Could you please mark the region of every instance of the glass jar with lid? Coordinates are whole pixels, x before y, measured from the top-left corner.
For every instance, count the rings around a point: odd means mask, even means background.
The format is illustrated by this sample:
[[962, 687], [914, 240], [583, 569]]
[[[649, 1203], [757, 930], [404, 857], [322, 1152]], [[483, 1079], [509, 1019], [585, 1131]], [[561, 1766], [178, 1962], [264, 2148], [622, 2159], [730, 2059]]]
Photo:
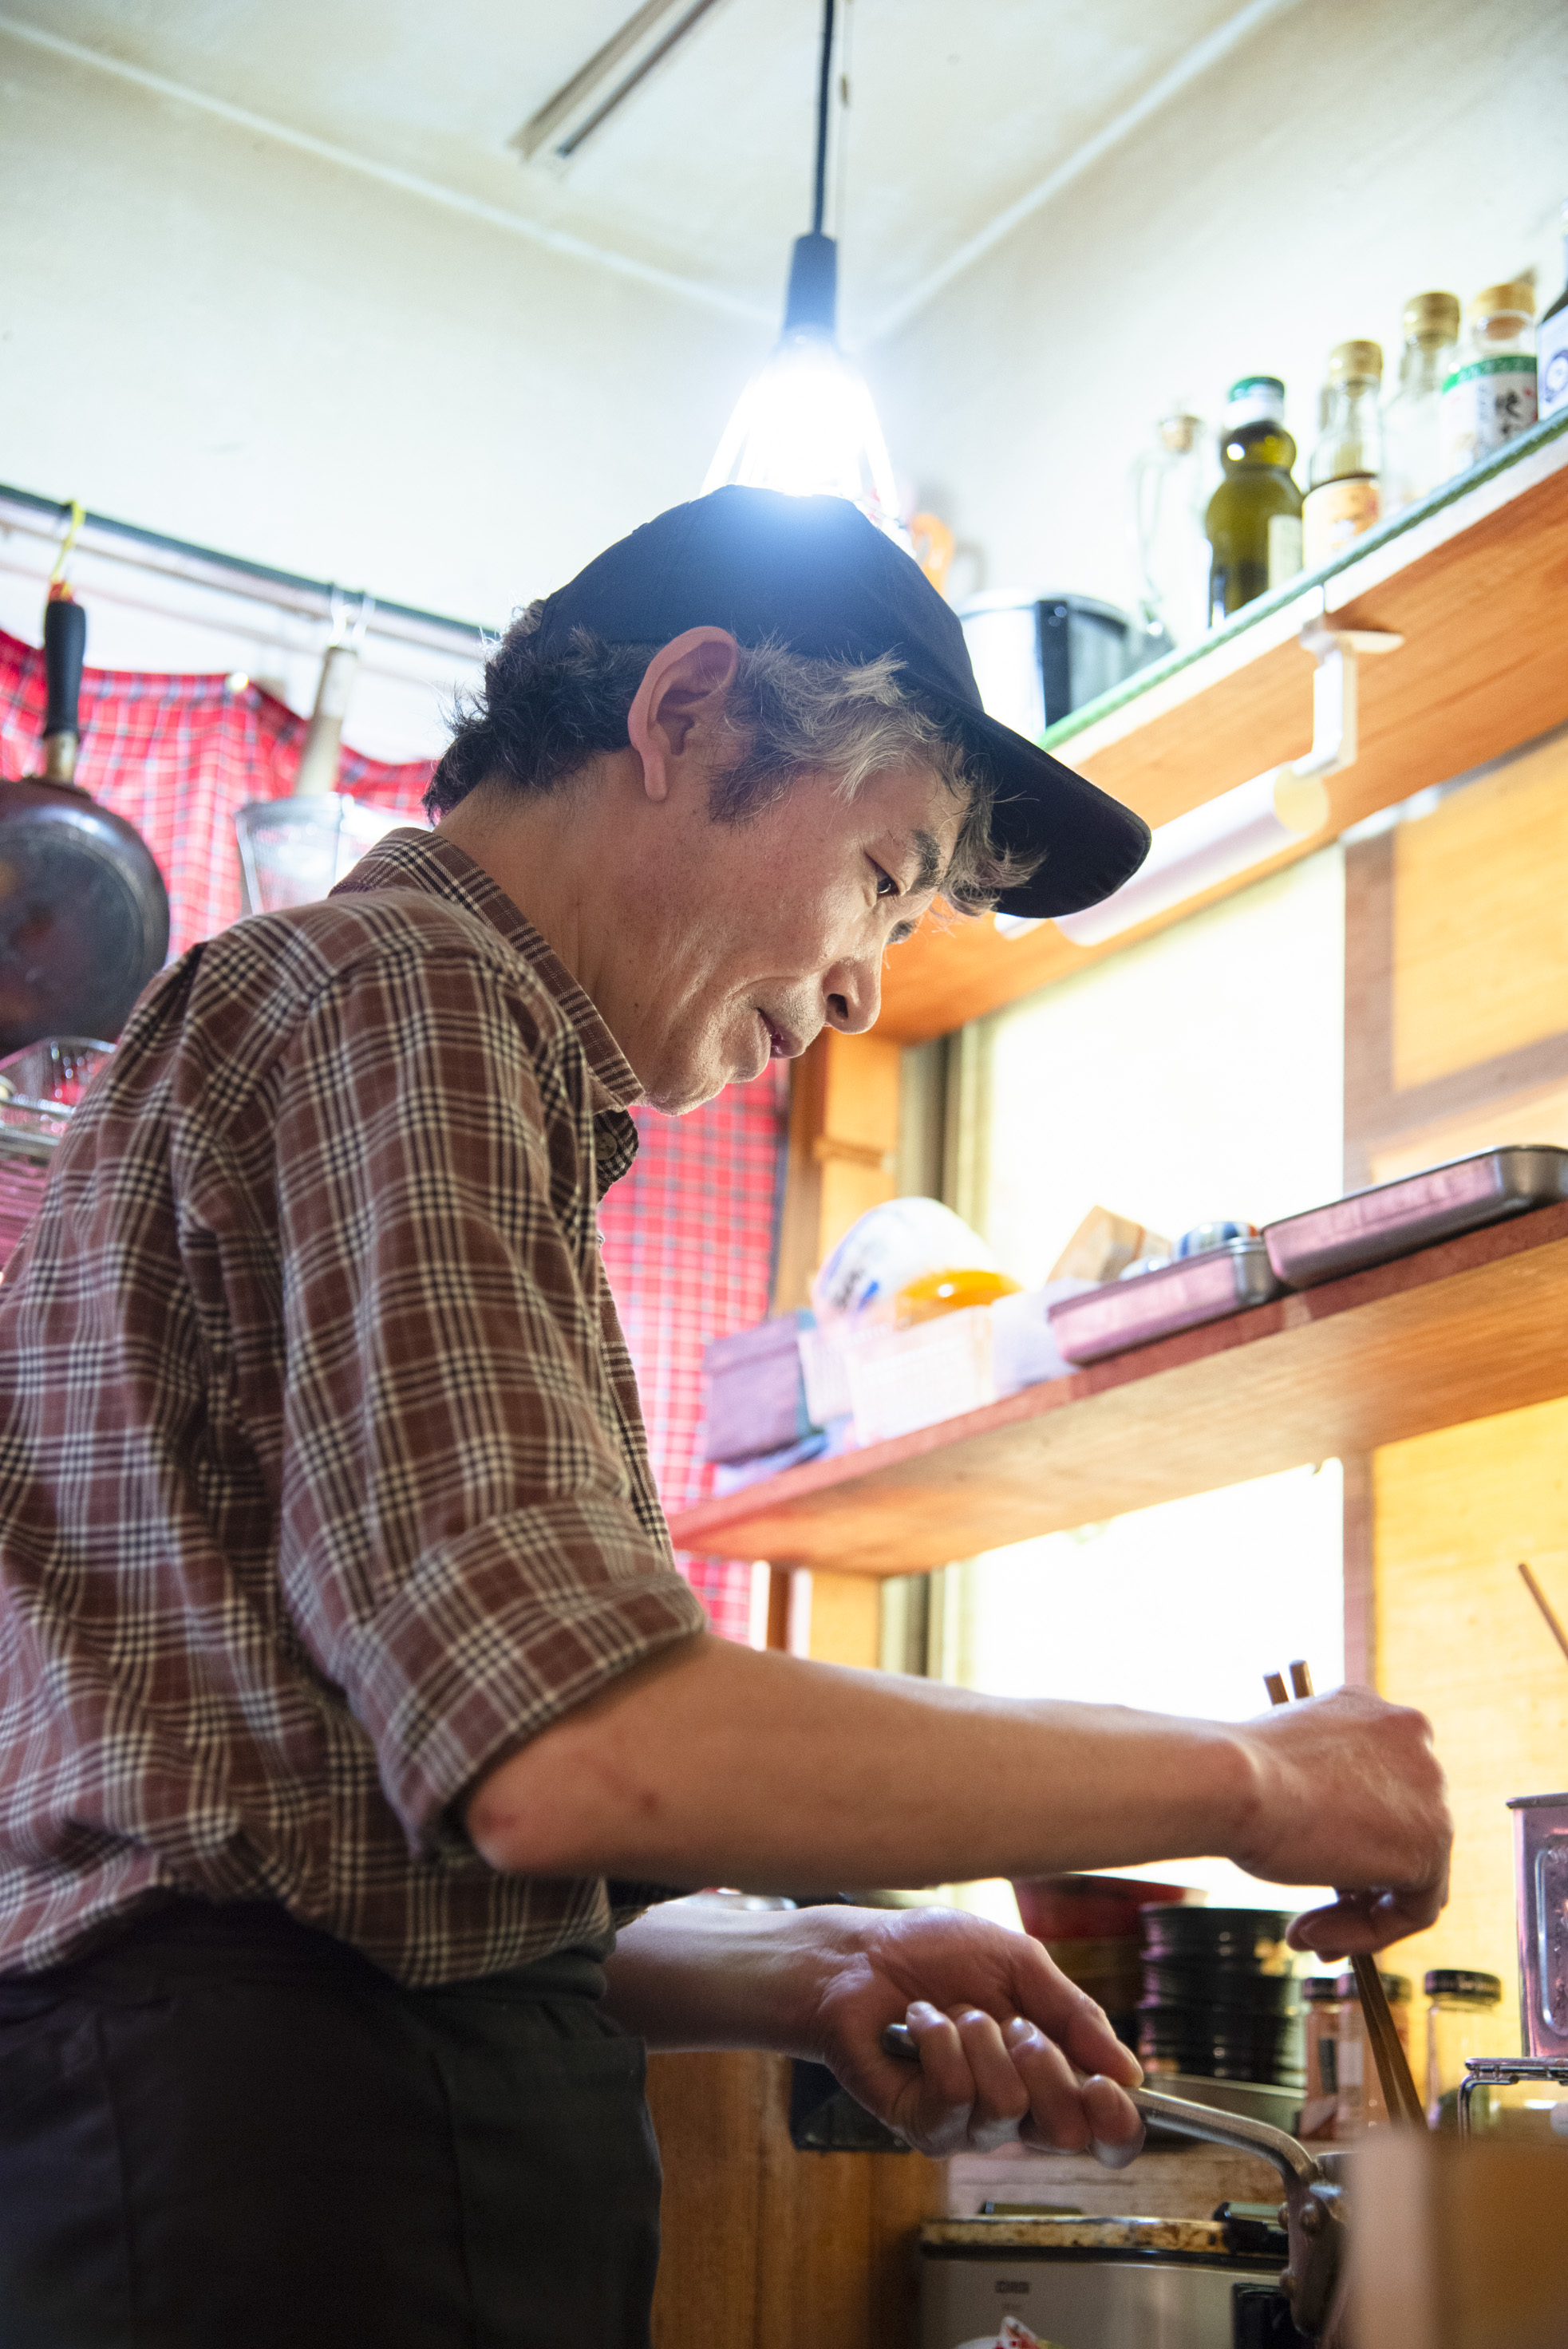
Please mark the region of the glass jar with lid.
[[[1334, 2136], [1343, 2143], [1360, 2138], [1368, 2129], [1386, 2125], [1388, 2115], [1353, 1972], [1347, 1969], [1335, 1979], [1339, 1998], [1337, 2050], [1338, 2101]], [[1412, 1984], [1407, 1977], [1386, 1972], [1379, 1974], [1395, 2027], [1407, 2061], [1409, 2054]]]
[[1470, 304], [1469, 336], [1455, 354], [1455, 365], [1444, 382], [1441, 414], [1444, 461], [1448, 475], [1466, 470], [1532, 427], [1537, 419], [1537, 363], [1534, 327], [1534, 293], [1529, 280], [1516, 280], [1484, 289]]
[[1379, 520], [1381, 509], [1382, 432], [1379, 402], [1383, 366], [1382, 348], [1375, 340], [1351, 340], [1336, 345], [1330, 354], [1323, 426], [1310, 461], [1309, 486], [1303, 503], [1303, 564], [1310, 572], [1331, 561]]
[[1417, 295], [1406, 305], [1402, 320], [1404, 338], [1397, 388], [1384, 408], [1383, 518], [1428, 495], [1445, 479], [1440, 428], [1442, 386], [1454, 367], [1462, 311], [1459, 298], [1449, 292], [1435, 291]]
[[1424, 1987], [1428, 1998], [1426, 2100], [1429, 2127], [1454, 2131], [1458, 2126], [1458, 2093], [1470, 2057], [1507, 2054], [1500, 2009], [1504, 1989], [1501, 1980], [1490, 1972], [1459, 1969], [1438, 1969], [1426, 1974]]

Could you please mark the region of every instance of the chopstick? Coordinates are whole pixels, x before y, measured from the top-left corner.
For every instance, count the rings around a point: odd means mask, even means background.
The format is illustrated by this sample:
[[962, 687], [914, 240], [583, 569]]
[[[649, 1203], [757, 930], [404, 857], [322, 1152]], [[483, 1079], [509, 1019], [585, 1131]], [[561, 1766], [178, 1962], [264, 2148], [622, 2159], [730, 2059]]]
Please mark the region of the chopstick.
[[1517, 1569], [1564, 1657], [1568, 1659], [1568, 1637], [1529, 1565], [1521, 1561]]
[[[1350, 1961], [1389, 2120], [1425, 2129], [1428, 2122], [1385, 1993], [1376, 1953], [1353, 1954]], [[1310, 1671], [1304, 1661], [1296, 1660], [1289, 1665], [1292, 1687], [1298, 1701], [1314, 1694]], [[1281, 1674], [1268, 1673], [1264, 1681], [1272, 1704], [1290, 1702]]]

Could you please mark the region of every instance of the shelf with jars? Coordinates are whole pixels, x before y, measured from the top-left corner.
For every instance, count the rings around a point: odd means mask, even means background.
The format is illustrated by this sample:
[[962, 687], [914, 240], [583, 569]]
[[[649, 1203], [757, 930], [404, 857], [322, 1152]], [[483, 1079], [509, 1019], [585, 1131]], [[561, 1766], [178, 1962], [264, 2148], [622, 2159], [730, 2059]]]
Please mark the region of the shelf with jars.
[[1376, 812], [1516, 749], [1568, 719], [1568, 669], [1560, 650], [1568, 631], [1568, 411], [1562, 411], [1360, 537], [1321, 566], [1251, 600], [1203, 640], [1171, 655], [1061, 721], [1044, 737], [1047, 747], [1159, 827], [1308, 752], [1314, 735], [1313, 644], [1327, 630], [1376, 633], [1403, 640], [1391, 657], [1366, 663], [1360, 686], [1358, 756], [1326, 781], [1327, 820], [1262, 860], [1095, 946], [1075, 945], [1052, 922], [1008, 937], [992, 922], [928, 922], [887, 960], [880, 1034], [910, 1044], [944, 1033], [1076, 970], [1316, 848]]

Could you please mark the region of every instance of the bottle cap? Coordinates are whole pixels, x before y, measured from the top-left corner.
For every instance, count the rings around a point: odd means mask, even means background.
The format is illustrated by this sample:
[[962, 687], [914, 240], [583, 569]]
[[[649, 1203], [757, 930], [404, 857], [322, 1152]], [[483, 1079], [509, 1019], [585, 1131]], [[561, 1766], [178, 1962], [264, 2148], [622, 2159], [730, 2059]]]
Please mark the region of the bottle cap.
[[[1392, 2002], [1407, 2002], [1411, 1995], [1412, 1984], [1407, 1977], [1381, 1971], [1379, 1977], [1386, 1997]], [[1338, 1994], [1342, 2000], [1355, 2000], [1357, 1996], [1356, 1976], [1353, 1971], [1345, 1971], [1335, 1978]]]
[[1334, 347], [1327, 364], [1330, 382], [1380, 381], [1383, 370], [1383, 355], [1380, 344], [1370, 340], [1351, 340]]
[[1486, 1971], [1452, 1969], [1428, 1971], [1424, 1979], [1424, 1990], [1428, 1998], [1448, 1995], [1460, 1997], [1478, 2002], [1491, 2004], [1501, 2002], [1503, 1988], [1501, 1979]]
[[1532, 319], [1535, 310], [1534, 288], [1529, 280], [1517, 280], [1496, 285], [1484, 289], [1475, 296], [1469, 306], [1470, 317], [1476, 321], [1501, 315], [1515, 315]]
[[1303, 2001], [1309, 2005], [1337, 2002], [1340, 1996], [1337, 1978], [1332, 1974], [1302, 1977], [1299, 1986]]
[[1230, 388], [1226, 421], [1231, 428], [1255, 421], [1272, 421], [1283, 424], [1285, 395], [1283, 381], [1276, 377], [1259, 375], [1238, 379]]
[[1416, 295], [1407, 304], [1401, 317], [1405, 336], [1424, 346], [1433, 347], [1458, 340], [1461, 318], [1461, 306], [1459, 297], [1451, 293], [1433, 291]]

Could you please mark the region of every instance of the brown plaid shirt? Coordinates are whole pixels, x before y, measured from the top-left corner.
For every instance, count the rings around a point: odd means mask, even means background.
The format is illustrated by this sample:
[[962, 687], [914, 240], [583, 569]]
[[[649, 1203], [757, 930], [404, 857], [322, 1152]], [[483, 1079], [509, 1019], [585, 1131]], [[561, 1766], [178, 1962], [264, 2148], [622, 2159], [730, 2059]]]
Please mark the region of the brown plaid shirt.
[[49, 1966], [161, 1891], [280, 1902], [412, 1985], [465, 1978], [607, 1940], [650, 1889], [509, 1878], [487, 1868], [453, 1822], [452, 1804], [488, 1766], [646, 1656], [702, 1627], [702, 1609], [676, 1570], [649, 1469], [635, 1382], [597, 1249], [597, 1200], [634, 1158], [636, 1079], [590, 1002], [506, 896], [452, 843], [407, 830], [389, 836], [329, 901], [244, 923], [187, 953], [150, 988], [56, 1156], [40, 1217], [0, 1290], [0, 1972]]

